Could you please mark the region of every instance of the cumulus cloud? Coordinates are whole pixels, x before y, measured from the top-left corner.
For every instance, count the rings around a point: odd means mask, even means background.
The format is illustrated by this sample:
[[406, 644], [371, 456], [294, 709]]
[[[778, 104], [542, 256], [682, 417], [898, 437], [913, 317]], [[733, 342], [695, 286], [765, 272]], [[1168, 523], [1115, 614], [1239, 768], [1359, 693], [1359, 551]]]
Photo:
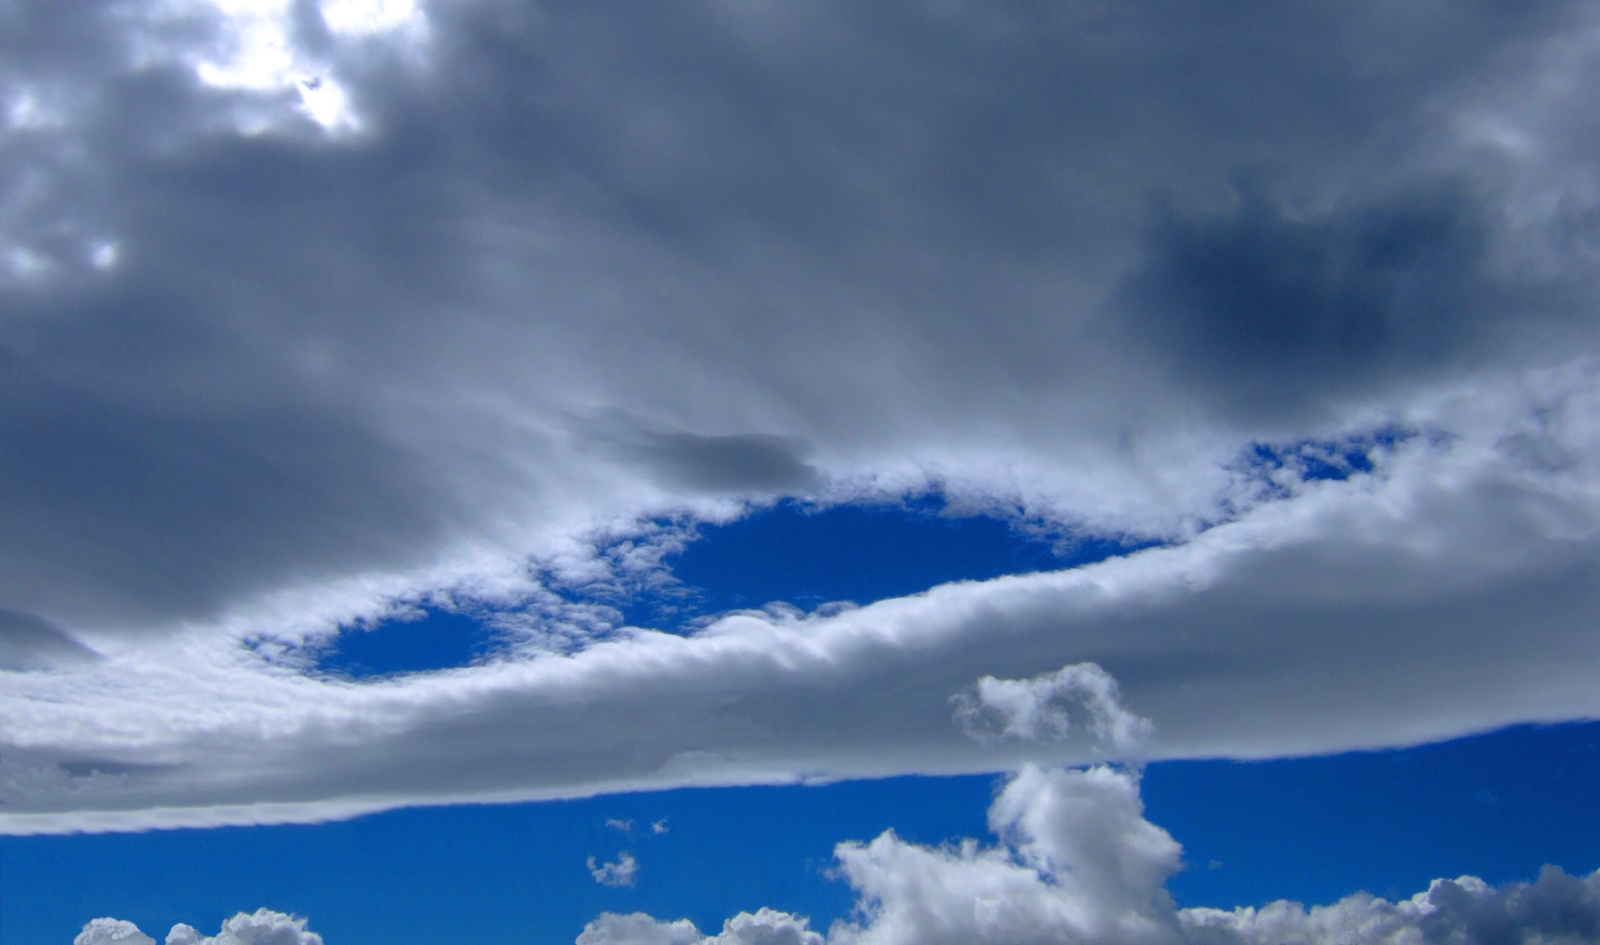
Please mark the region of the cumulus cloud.
[[1462, 943], [1466, 945], [1570, 943], [1574, 945], [1600, 940], [1600, 872], [1577, 878], [1554, 866], [1545, 866], [1534, 883], [1514, 882], [1495, 888], [1472, 876], [1435, 880], [1427, 890], [1396, 904], [1367, 894], [1355, 894], [1330, 905], [1305, 908], [1299, 903], [1280, 901], [1258, 908], [1184, 910], [1180, 916], [1186, 938], [1200, 945], [1261, 945], [1271, 942], [1316, 945], [1350, 942], [1396, 943], [1413, 941]]
[[[225, 921], [217, 936], [203, 936], [192, 926], [182, 923], [174, 925], [165, 939], [167, 945], [323, 945], [322, 936], [307, 930], [307, 919], [262, 908], [252, 914], [240, 913]], [[99, 918], [88, 923], [74, 941], [74, 945], [154, 945], [154, 940], [143, 933], [131, 922], [109, 918]]]
[[155, 945], [154, 940], [141, 932], [135, 924], [127, 921], [107, 917], [92, 919], [74, 939], [74, 945]]
[[[842, 842], [836, 846], [837, 874], [857, 895], [854, 911], [822, 934], [805, 917], [767, 907], [729, 917], [718, 934], [706, 936], [688, 919], [660, 920], [644, 913], [601, 913], [575, 939], [579, 945], [1031, 945], [1048, 942], [1115, 945], [1581, 945], [1600, 941], [1600, 872], [1579, 878], [1547, 865], [1534, 882], [1511, 882], [1496, 888], [1472, 876], [1435, 880], [1428, 889], [1396, 903], [1361, 892], [1311, 909], [1297, 902], [1277, 901], [1258, 907], [1177, 909], [1165, 889], [1165, 881], [1182, 866], [1180, 846], [1169, 834], [1144, 818], [1137, 771], [1104, 766], [1076, 769], [1029, 765], [1010, 777], [989, 808], [988, 822], [996, 843], [967, 839], [934, 847], [907, 842], [890, 830], [869, 842]], [[228, 919], [217, 936], [203, 937], [189, 925], [176, 924], [166, 938], [167, 945], [323, 945], [304, 919], [262, 909]], [[154, 945], [129, 921], [101, 917], [86, 924], [73, 945]]]
[[824, 945], [824, 937], [811, 929], [806, 918], [762, 907], [755, 913], [743, 912], [725, 921], [722, 932], [714, 936], [702, 936], [693, 923], [685, 919], [668, 922], [659, 921], [643, 913], [624, 915], [606, 913], [587, 924], [576, 940], [577, 945]]
[[[1165, 0], [1063, 5], [774, 3], [757, 6], [684, 1], [622, 15], [604, 3], [132, 2], [103, 7], [25, 0], [7, 5], [0, 54], [0, 830], [17, 832], [322, 819], [398, 804], [567, 796], [638, 787], [1007, 769], [1026, 759], [1094, 761], [1090, 739], [1056, 739], [1062, 699], [1040, 676], [1090, 661], [1117, 675], [1130, 710], [1166, 720], [1143, 748], [1150, 757], [1275, 755], [1409, 743], [1507, 724], [1600, 714], [1592, 617], [1600, 580], [1596, 342], [1597, 18], [1580, 0], [1456, 8], [1384, 2], [1205, 9]], [[1005, 515], [1063, 533], [1162, 545], [1095, 568], [951, 586], [845, 613], [730, 615], [685, 638], [632, 627], [581, 591], [647, 581], [698, 522], [728, 521], [777, 498], [894, 503], [937, 492], [955, 508]], [[484, 666], [363, 684], [305, 674], [307, 644], [436, 599], [497, 612], [515, 632]], [[1304, 453], [1306, 444], [1349, 444], [1362, 455], [1339, 482], [1249, 460]], [[950, 724], [950, 693], [969, 689], [973, 741]]]
[[[1143, 817], [1136, 773], [1105, 767], [1076, 770], [1030, 766], [1011, 778], [989, 809], [989, 825], [1001, 842], [990, 847], [970, 839], [936, 848], [909, 843], [889, 831], [869, 843], [844, 842], [837, 846], [838, 873], [858, 895], [853, 917], [835, 923], [824, 939], [801, 918], [767, 909], [730, 918], [721, 937], [702, 937], [688, 920], [661, 922], [643, 914], [602, 914], [579, 935], [578, 944], [772, 942], [829, 945], [1025, 945], [1048, 942], [1118, 945], [1396, 945], [1422, 942], [1467, 945], [1577, 945], [1600, 940], [1600, 872], [1581, 879], [1548, 865], [1534, 882], [1492, 887], [1473, 877], [1437, 880], [1412, 898], [1395, 904], [1362, 892], [1311, 910], [1288, 900], [1230, 911], [1207, 908], [1176, 909], [1163, 884], [1181, 865], [1181, 848], [1170, 835]], [[767, 937], [730, 938], [730, 930], [749, 928]]]
[[587, 860], [587, 866], [595, 881], [602, 885], [612, 887], [631, 887], [635, 885], [639, 866], [636, 859], [629, 852], [623, 851], [618, 854], [617, 861], [598, 864], [596, 858], [591, 855]]
[[1127, 711], [1121, 704], [1116, 680], [1100, 666], [1087, 662], [1063, 667], [1056, 671], [1021, 680], [999, 679], [990, 675], [980, 678], [971, 690], [958, 693], [950, 699], [955, 708], [954, 718], [967, 735], [986, 744], [1009, 738], [1023, 741], [1062, 740], [1068, 737], [1072, 722], [1069, 707], [1076, 705], [1089, 716], [1084, 727], [1109, 748], [1121, 752], [1133, 751], [1153, 729], [1151, 721]]

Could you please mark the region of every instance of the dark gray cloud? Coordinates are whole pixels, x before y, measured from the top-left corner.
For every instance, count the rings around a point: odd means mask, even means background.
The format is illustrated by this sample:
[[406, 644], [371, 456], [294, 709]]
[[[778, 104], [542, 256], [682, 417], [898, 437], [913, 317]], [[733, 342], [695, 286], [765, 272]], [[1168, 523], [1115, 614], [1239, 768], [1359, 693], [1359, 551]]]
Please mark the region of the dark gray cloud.
[[[1445, 374], [1497, 351], [1529, 296], [1487, 271], [1497, 219], [1471, 184], [1394, 188], [1391, 167], [1417, 165], [1426, 105], [1463, 88], [1515, 43], [1535, 42], [1563, 25], [1568, 4], [1481, 4], [1443, 16], [1417, 5], [1114, 4], [683, 5], [658, 8], [481, 2], [432, 9], [422, 52], [335, 37], [310, 3], [294, 4], [285, 36], [307, 71], [343, 83], [368, 130], [342, 140], [293, 115], [294, 89], [223, 88], [201, 81], [189, 60], [226, 52], [226, 23], [202, 3], [172, 15], [111, 17], [98, 5], [25, 3], [7, 6], [5, 93], [39, 113], [7, 134], [5, 236], [46, 268], [6, 289], [4, 429], [8, 574], [0, 602], [72, 619], [194, 617], [306, 575], [347, 575], [435, 560], [519, 515], [495, 497], [545, 494], [600, 455], [678, 496], [818, 490], [838, 463], [937, 465], [953, 440], [1056, 457], [1121, 452], [1131, 429], [1159, 443], [1197, 394], [1237, 420], [1299, 411], [1326, 395], [1370, 396], [1390, 378]], [[564, 456], [517, 438], [573, 409], [629, 411], [660, 432], [631, 452]], [[1349, 193], [1333, 212], [1293, 219], [1264, 196], [1218, 215], [1240, 165], [1287, 167], [1285, 188]], [[1097, 334], [1094, 302], [1124, 278], [1131, 325]], [[1142, 236], [1137, 211], [1151, 189], [1174, 195], [1172, 213]], [[602, 517], [645, 500], [622, 494], [565, 494]], [[96, 241], [115, 246], [115, 266], [94, 270]]]
[[1576, 337], [1591, 340], [1597, 323], [1589, 309], [1573, 314], [1573, 298], [1557, 298], [1551, 289], [1493, 271], [1491, 212], [1464, 181], [1423, 180], [1370, 202], [1319, 213], [1292, 215], [1254, 187], [1242, 189], [1236, 210], [1192, 219], [1165, 212], [1151, 228], [1148, 262], [1128, 280], [1113, 329], [1186, 381], [1199, 396], [1246, 417], [1293, 418], [1330, 403], [1422, 383], [1446, 373], [1536, 354], [1554, 320], [1581, 320]]

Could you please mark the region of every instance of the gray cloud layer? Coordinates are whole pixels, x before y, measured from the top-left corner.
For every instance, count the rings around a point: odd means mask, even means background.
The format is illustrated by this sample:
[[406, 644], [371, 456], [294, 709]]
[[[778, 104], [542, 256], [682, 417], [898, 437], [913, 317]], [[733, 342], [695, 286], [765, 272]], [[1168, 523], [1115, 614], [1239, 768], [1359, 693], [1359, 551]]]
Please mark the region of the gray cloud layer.
[[[601, 4], [264, 4], [245, 13], [193, 0], [174, 4], [11, 3], [0, 18], [0, 735], [4, 830], [314, 818], [400, 803], [581, 793], [625, 786], [994, 769], [1021, 757], [959, 737], [947, 700], [984, 674], [1019, 680], [1091, 659], [1116, 674], [1134, 711], [1163, 723], [1152, 753], [1254, 756], [1417, 741], [1518, 721], [1600, 716], [1594, 636], [1597, 494], [1595, 263], [1600, 256], [1595, 10], [1590, 3], [1183, 5], [682, 2], [623, 12]], [[555, 593], [659, 561], [660, 521], [725, 520], [778, 495], [891, 501], [932, 487], [966, 510], [1005, 510], [1087, 534], [1161, 539], [1170, 545], [1097, 570], [953, 587], [844, 614], [737, 616], [686, 640], [614, 628]], [[363, 686], [305, 676], [293, 648], [435, 595], [513, 611], [525, 631], [501, 664]], [[1323, 484], [1241, 462], [1258, 444], [1310, 440], [1368, 444], [1372, 473]], [[638, 541], [631, 558], [605, 551], [617, 536]]]

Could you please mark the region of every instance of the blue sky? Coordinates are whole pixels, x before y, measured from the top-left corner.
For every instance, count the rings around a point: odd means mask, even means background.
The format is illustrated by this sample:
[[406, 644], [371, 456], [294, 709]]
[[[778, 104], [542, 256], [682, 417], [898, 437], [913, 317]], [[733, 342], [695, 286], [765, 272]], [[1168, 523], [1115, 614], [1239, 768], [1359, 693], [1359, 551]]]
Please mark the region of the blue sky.
[[1317, 945], [1600, 942], [1594, 753], [1600, 670], [1600, 16], [1588, 0], [1442, 5], [1414, 0], [1344, 2], [675, 0], [649, 5], [587, 0], [19, 0], [0, 10], [0, 823], [6, 944], [327, 945], [476, 935], [595, 945]]
[[[1001, 780], [998, 774], [936, 778], [907, 777], [813, 785], [682, 789], [533, 804], [438, 807], [393, 811], [330, 824], [7, 838], [0, 842], [0, 898], [13, 905], [0, 914], [0, 938], [21, 943], [67, 940], [88, 916], [115, 915], [152, 930], [182, 922], [203, 928], [244, 905], [309, 916], [326, 940], [436, 941], [445, 937], [566, 942], [598, 913], [642, 911], [715, 929], [725, 916], [766, 906], [806, 915], [820, 929], [850, 913], [855, 896], [832, 872], [834, 843], [893, 830], [908, 841], [931, 845], [990, 834], [983, 815]], [[1409, 896], [1437, 877], [1469, 873], [1496, 884], [1532, 880], [1547, 862], [1579, 875], [1600, 869], [1600, 723], [1513, 727], [1423, 747], [1244, 763], [1222, 760], [1160, 762], [1144, 769], [1142, 791], [1148, 817], [1184, 844], [1185, 867], [1167, 883], [1179, 906], [1259, 905], [1281, 898], [1319, 904], [1364, 890], [1395, 900]], [[985, 516], [950, 516], [935, 502], [813, 510], [786, 504], [725, 525], [707, 527], [668, 563], [683, 585], [667, 595], [683, 616], [770, 601], [872, 601], [936, 583], [1081, 564], [1131, 549], [1074, 544]], [[495, 638], [483, 619], [437, 611], [346, 636], [319, 663], [321, 670], [370, 678], [464, 665], [492, 650]], [[626, 849], [642, 867], [631, 887], [607, 887], [594, 881], [585, 860], [614, 861]]]
[[[713, 929], [734, 912], [769, 905], [806, 914], [823, 927], [852, 907], [848, 886], [826, 876], [836, 840], [870, 837], [891, 826], [908, 839], [929, 844], [987, 832], [982, 815], [995, 787], [993, 776], [906, 778], [820, 786], [683, 790], [534, 805], [453, 807], [390, 812], [339, 824], [5, 840], [3, 894], [9, 904], [0, 927], [7, 942], [69, 940], [87, 915], [117, 915], [154, 930], [182, 921], [204, 928], [245, 905], [308, 915], [324, 937], [427, 941], [449, 936], [565, 942], [599, 911], [644, 911]], [[1419, 891], [1434, 877], [1469, 872], [1497, 883], [1532, 879], [1547, 861], [1581, 874], [1600, 867], [1600, 820], [1589, 809], [1600, 778], [1600, 725], [1513, 730], [1419, 749], [1247, 764], [1216, 761], [1157, 764], [1144, 774], [1149, 816], [1185, 844], [1189, 867], [1169, 884], [1181, 905], [1259, 904], [1282, 898], [1324, 903], [1363, 889], [1395, 899]], [[594, 883], [583, 863], [589, 854], [613, 859], [618, 849], [631, 849], [642, 864], [635, 888], [611, 889]], [[611, 819], [634, 821], [631, 833], [604, 826]], [[670, 832], [652, 836], [650, 826], [664, 817]]]

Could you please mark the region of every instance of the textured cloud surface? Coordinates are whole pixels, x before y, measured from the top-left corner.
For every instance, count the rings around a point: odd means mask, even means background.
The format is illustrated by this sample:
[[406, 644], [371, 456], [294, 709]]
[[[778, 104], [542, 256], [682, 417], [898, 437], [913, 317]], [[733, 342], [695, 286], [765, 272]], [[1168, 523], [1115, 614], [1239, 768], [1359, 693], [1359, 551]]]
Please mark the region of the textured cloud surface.
[[[1116, 676], [1131, 713], [1161, 720], [1149, 756], [1266, 756], [1423, 741], [1523, 721], [1600, 717], [1600, 324], [1599, 9], [1575, 0], [1449, 7], [1417, 2], [1196, 6], [1183, 3], [768, 3], [274, 2], [16, 2], [0, 13], [0, 831], [318, 819], [402, 804], [569, 795], [636, 787], [1001, 769], [1025, 760], [1094, 761], [1094, 739], [1050, 739], [1057, 716], [976, 680], [1027, 680], [1090, 660]], [[1150, 547], [1087, 569], [953, 585], [856, 609], [735, 613], [685, 635], [620, 625], [618, 594], [670, 580], [660, 563], [694, 528], [776, 501], [898, 503], [928, 495], [1044, 533]], [[336, 635], [426, 605], [486, 614], [499, 648], [477, 666], [357, 683], [313, 673], [314, 653]], [[970, 740], [949, 715], [961, 692], [973, 701]]]
[[577, 939], [579, 945], [825, 945], [938, 945], [964, 943], [1007, 945], [1053, 942], [1117, 945], [1392, 945], [1427, 942], [1457, 945], [1579, 945], [1600, 941], [1600, 872], [1581, 879], [1547, 866], [1535, 882], [1492, 887], [1473, 877], [1434, 881], [1427, 890], [1396, 904], [1361, 893], [1313, 909], [1287, 900], [1230, 912], [1205, 908], [1176, 909], [1163, 882], [1181, 866], [1180, 847], [1167, 833], [1143, 818], [1136, 775], [1104, 767], [1081, 770], [1027, 767], [1014, 777], [992, 804], [988, 821], [1002, 843], [988, 848], [973, 840], [932, 848], [904, 842], [890, 830], [869, 843], [842, 843], [835, 849], [840, 873], [858, 895], [854, 917], [836, 923], [824, 939], [804, 918], [767, 909], [730, 918], [720, 936], [702, 936], [689, 921], [662, 922], [643, 914], [599, 916]]
[[[240, 913], [225, 921], [217, 936], [203, 936], [193, 927], [183, 923], [175, 924], [165, 938], [166, 945], [324, 945], [320, 934], [307, 930], [308, 920], [262, 908], [251, 914]], [[154, 940], [143, 933], [131, 922], [109, 918], [100, 918], [89, 921], [72, 945], [154, 945]]]

